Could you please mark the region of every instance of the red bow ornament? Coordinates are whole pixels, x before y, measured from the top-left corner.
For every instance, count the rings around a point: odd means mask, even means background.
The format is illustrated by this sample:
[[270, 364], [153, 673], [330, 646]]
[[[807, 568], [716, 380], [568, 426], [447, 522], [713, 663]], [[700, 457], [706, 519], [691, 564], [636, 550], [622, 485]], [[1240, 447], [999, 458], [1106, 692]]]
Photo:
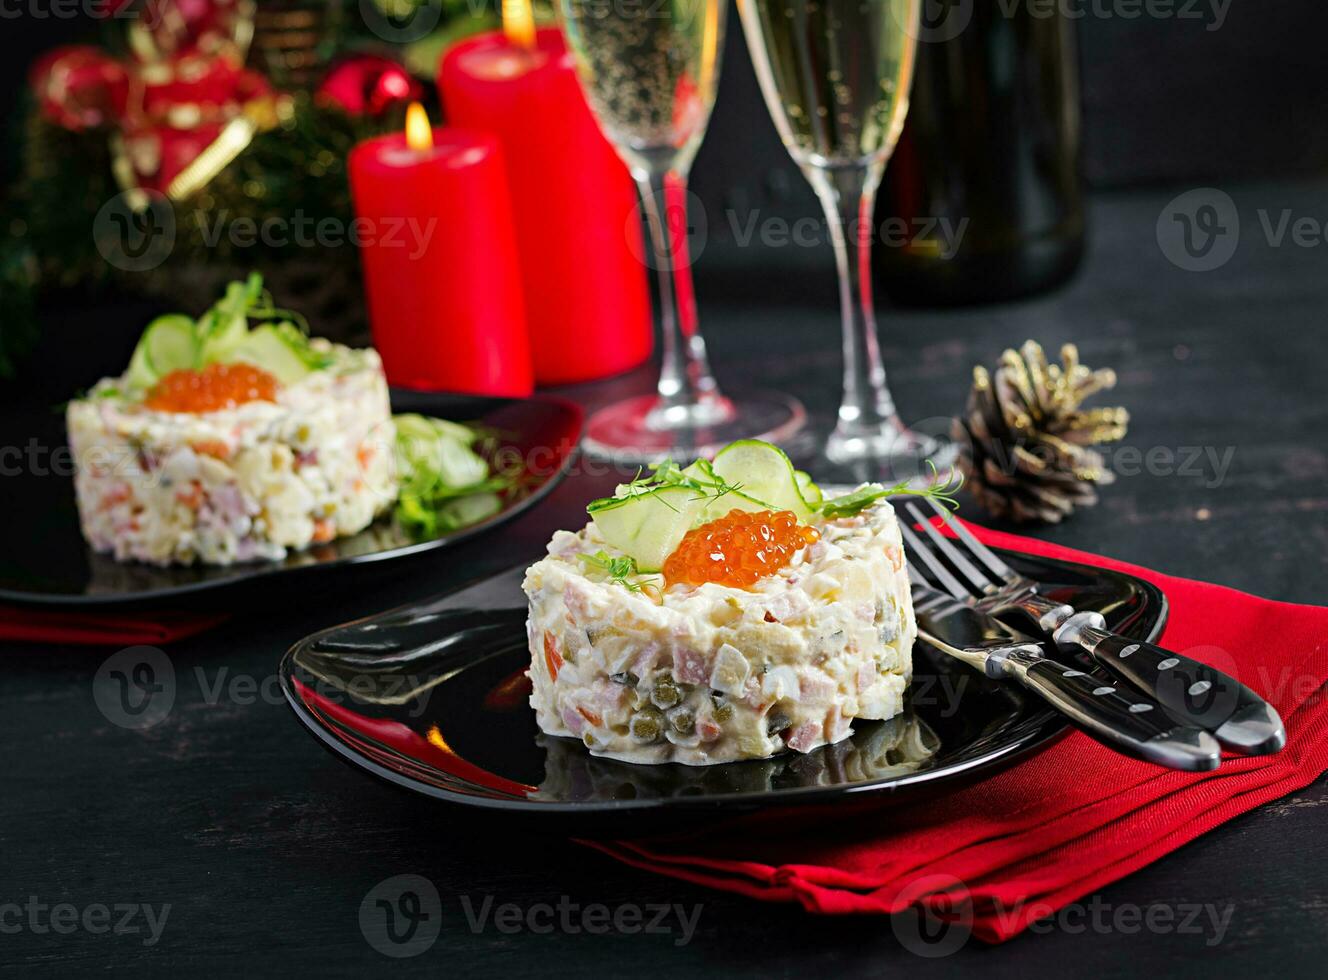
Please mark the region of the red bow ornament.
[[256, 134], [276, 126], [290, 110], [289, 98], [275, 91], [263, 76], [242, 67], [253, 32], [254, 0], [144, 0], [129, 27], [130, 60], [119, 62], [91, 47], [57, 49], [34, 66], [31, 81], [45, 116], [56, 124], [75, 131], [110, 125], [115, 177], [125, 190], [153, 191], [180, 201], [201, 189], [249, 145]]

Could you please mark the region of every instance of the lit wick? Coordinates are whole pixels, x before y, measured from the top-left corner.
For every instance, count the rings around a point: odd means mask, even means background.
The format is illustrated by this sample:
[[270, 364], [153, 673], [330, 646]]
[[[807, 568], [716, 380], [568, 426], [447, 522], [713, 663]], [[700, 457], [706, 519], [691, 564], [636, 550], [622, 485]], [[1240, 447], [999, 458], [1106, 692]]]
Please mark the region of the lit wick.
[[508, 40], [514, 45], [529, 50], [534, 50], [536, 45], [536, 31], [531, 0], [501, 0], [501, 12], [503, 31]]
[[405, 124], [405, 136], [408, 147], [412, 150], [419, 152], [424, 152], [433, 149], [433, 133], [427, 112], [419, 102], [412, 102], [407, 109]]

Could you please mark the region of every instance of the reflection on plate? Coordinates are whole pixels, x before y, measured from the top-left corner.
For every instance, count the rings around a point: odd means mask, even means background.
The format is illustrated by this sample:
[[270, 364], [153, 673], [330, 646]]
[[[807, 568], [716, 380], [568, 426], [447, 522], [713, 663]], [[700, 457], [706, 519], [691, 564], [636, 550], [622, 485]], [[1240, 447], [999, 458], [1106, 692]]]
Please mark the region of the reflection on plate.
[[857, 722], [853, 737], [806, 754], [788, 752], [774, 758], [724, 765], [697, 767], [671, 764], [661, 766], [639, 765], [590, 755], [580, 741], [541, 734], [535, 740], [545, 751], [545, 778], [530, 799], [570, 802], [653, 799], [687, 796], [772, 793], [787, 789], [830, 786], [887, 779], [919, 771], [929, 764], [941, 745], [938, 735], [909, 708], [905, 713], [885, 722]]
[[[648, 767], [591, 757], [579, 743], [541, 735], [529, 706], [528, 655], [521, 581], [525, 568], [518, 567], [446, 596], [320, 632], [292, 647], [279, 669], [284, 692], [301, 722], [327, 747], [354, 766], [415, 793], [470, 807], [536, 817], [530, 829], [583, 836], [627, 836], [754, 813], [772, 816], [819, 812], [819, 807], [907, 802], [980, 780], [1066, 732], [1064, 719], [1017, 687], [990, 680], [919, 643], [914, 650], [914, 676], [907, 714], [886, 723], [857, 722], [851, 739], [810, 753], [700, 768], [671, 764]], [[1060, 587], [1052, 593], [1103, 613], [1112, 629], [1136, 639], [1154, 638], [1165, 622], [1166, 599], [1154, 586], [1129, 576], [1062, 562], [1007, 554], [1005, 560], [1024, 573]]]

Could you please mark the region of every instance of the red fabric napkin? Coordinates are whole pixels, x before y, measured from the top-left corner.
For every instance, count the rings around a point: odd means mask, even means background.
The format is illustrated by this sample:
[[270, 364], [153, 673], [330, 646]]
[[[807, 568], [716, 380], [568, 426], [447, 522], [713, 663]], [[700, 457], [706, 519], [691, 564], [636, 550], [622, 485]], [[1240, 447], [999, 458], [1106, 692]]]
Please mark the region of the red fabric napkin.
[[975, 936], [987, 942], [1003, 942], [1038, 920], [1155, 860], [1228, 819], [1308, 785], [1328, 767], [1328, 716], [1322, 686], [1328, 677], [1328, 609], [1272, 602], [1222, 587], [1169, 576], [1065, 548], [969, 525], [982, 541], [998, 547], [1122, 570], [1157, 584], [1169, 598], [1172, 612], [1161, 643], [1219, 664], [1267, 698], [1280, 711], [1288, 729], [1288, 747], [1273, 757], [1226, 757], [1218, 771], [1202, 774], [1177, 773], [1120, 756], [1077, 731], [1040, 753], [979, 784], [924, 804], [830, 825], [824, 839], [807, 834], [778, 838], [725, 830], [668, 840], [587, 843], [628, 864], [767, 901], [797, 901], [814, 914], [897, 913], [921, 904], [937, 917], [954, 921], [956, 908]]
[[0, 605], [0, 640], [75, 645], [103, 645], [124, 646], [165, 644], [195, 635], [213, 627], [230, 618], [225, 614], [201, 614], [181, 611], [145, 612], [130, 614], [79, 612]]

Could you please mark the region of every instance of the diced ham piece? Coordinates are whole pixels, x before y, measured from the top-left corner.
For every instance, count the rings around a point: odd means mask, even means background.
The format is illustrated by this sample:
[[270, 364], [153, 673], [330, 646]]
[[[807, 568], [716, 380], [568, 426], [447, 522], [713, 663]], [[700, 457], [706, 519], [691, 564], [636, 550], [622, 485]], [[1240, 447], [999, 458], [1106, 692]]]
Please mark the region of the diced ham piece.
[[568, 706], [563, 706], [560, 713], [565, 726], [570, 730], [573, 735], [580, 736], [582, 733], [586, 723], [585, 719], [574, 707]]
[[675, 650], [673, 671], [675, 679], [679, 682], [690, 684], [702, 684], [708, 679], [709, 673], [708, 666], [702, 654], [692, 649], [685, 647], [680, 647]]
[[823, 728], [821, 724], [813, 720], [809, 720], [798, 726], [789, 737], [787, 741], [788, 746], [797, 751], [805, 753], [811, 751], [821, 740]]
[[829, 701], [837, 691], [837, 684], [823, 672], [815, 669], [804, 669], [799, 671], [799, 690], [801, 700], [805, 703], [815, 703]]

